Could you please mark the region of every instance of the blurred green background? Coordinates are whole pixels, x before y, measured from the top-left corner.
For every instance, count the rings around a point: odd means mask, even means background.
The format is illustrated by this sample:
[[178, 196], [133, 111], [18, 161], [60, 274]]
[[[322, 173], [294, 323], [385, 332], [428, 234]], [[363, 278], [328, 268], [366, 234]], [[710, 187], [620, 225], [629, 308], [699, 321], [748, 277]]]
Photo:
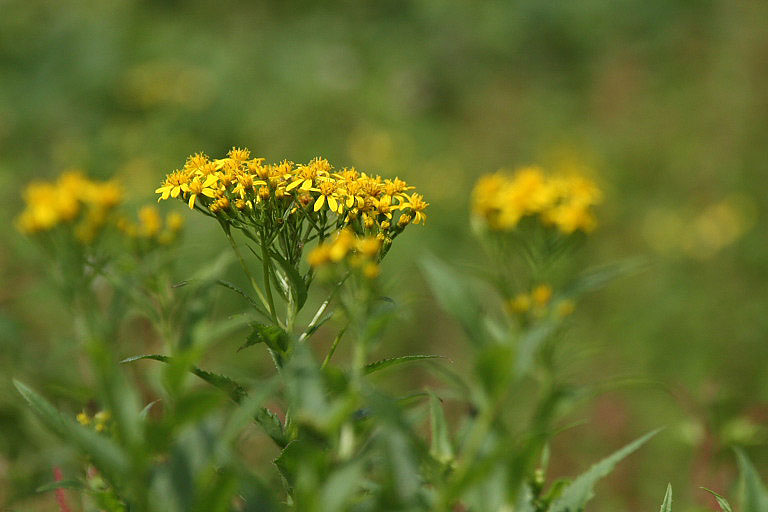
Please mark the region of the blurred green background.
[[[591, 511], [655, 510], [668, 480], [675, 486], [676, 504], [709, 504], [699, 485], [730, 493], [735, 476], [730, 444], [746, 445], [753, 460], [768, 476], [768, 242], [764, 230], [768, 183], [768, 3], [761, 0], [473, 1], [422, 0], [249, 2], [101, 0], [0, 0], [0, 213], [7, 220], [0, 229], [0, 498], [52, 510], [53, 497], [30, 498], [36, 486], [49, 481], [51, 466], [65, 449], [31, 420], [9, 380], [21, 376], [53, 398], [83, 380], [65, 309], [49, 292], [44, 260], [14, 229], [12, 220], [21, 209], [20, 193], [26, 182], [78, 167], [97, 177], [115, 176], [123, 181], [133, 203], [152, 202], [158, 181], [196, 150], [218, 157], [237, 144], [271, 160], [305, 161], [320, 154], [333, 162], [408, 180], [431, 202], [426, 228], [411, 227], [394, 249], [383, 274], [405, 314], [405, 323], [381, 355], [421, 352], [445, 353], [459, 371], [468, 367], [466, 343], [436, 306], [419, 275], [418, 260], [429, 251], [459, 266], [479, 265], [479, 250], [468, 227], [468, 193], [479, 174], [530, 163], [591, 168], [606, 192], [598, 229], [581, 254], [585, 266], [645, 254], [653, 264], [643, 273], [620, 280], [579, 304], [563, 352], [562, 371], [575, 383], [621, 382], [571, 414], [587, 423], [560, 435], [553, 446], [555, 475], [572, 474], [650, 428], [667, 425], [665, 433], [623, 464], [598, 493]], [[189, 223], [181, 260], [188, 269], [226, 250], [225, 239], [204, 218], [186, 213]], [[216, 360], [245, 374], [265, 356], [255, 351], [234, 361]], [[424, 386], [431, 378], [419, 374], [410, 385]]]

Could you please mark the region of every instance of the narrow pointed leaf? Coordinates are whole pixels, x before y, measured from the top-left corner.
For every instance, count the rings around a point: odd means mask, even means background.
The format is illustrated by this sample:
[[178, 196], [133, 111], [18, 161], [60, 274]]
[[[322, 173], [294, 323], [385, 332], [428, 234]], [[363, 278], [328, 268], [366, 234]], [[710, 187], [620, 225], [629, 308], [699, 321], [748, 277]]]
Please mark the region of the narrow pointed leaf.
[[[225, 392], [235, 402], [239, 404], [246, 398], [247, 392], [244, 387], [228, 377], [213, 373], [193, 366], [190, 368], [190, 372], [215, 387]], [[255, 414], [254, 418], [262, 427], [267, 435], [279, 446], [284, 447], [286, 443], [282, 425], [279, 419], [273, 412], [266, 408], [262, 407]], [[171, 364], [172, 358], [163, 355], [155, 354], [147, 354], [130, 357], [121, 361], [121, 363], [126, 363], [145, 359], [158, 361]]]
[[366, 365], [365, 370], [366, 374], [370, 374], [387, 368], [409, 362], [425, 360], [444, 357], [437, 355], [418, 355], [410, 355], [391, 358], [380, 360]]
[[671, 484], [668, 484], [666, 492], [664, 497], [663, 502], [660, 508], [660, 512], [672, 512], [672, 489]]
[[741, 501], [741, 506], [742, 512], [763, 512], [768, 511], [768, 492], [754, 467], [744, 452], [740, 449], [736, 449], [737, 460], [743, 485], [743, 495]]
[[[191, 366], [189, 371], [203, 380], [216, 387], [228, 394], [233, 401], [240, 402], [246, 394], [245, 388], [228, 377], [201, 369], [195, 366]], [[127, 363], [142, 360], [153, 360], [171, 364], [172, 357], [156, 354], [146, 354], [144, 355], [132, 356], [121, 361], [121, 363]]]
[[36, 489], [36, 492], [43, 493], [59, 489], [64, 489], [81, 490], [85, 488], [83, 481], [72, 479], [67, 480], [63, 480], [51, 482], [47, 484], [41, 486]]
[[216, 283], [231, 290], [245, 298], [252, 307], [261, 314], [267, 318], [269, 318], [268, 312], [256, 301], [247, 293], [243, 290], [232, 283], [224, 280], [218, 279]]
[[585, 505], [594, 495], [594, 487], [597, 482], [609, 474], [620, 461], [632, 453], [654, 436], [659, 430], [655, 430], [645, 435], [631, 443], [594, 465], [586, 472], [578, 477], [564, 490], [562, 494], [549, 508], [547, 512], [579, 512], [583, 510]]
[[269, 251], [271, 256], [280, 266], [289, 281], [291, 288], [297, 311], [301, 309], [306, 301], [307, 297], [307, 287], [306, 283], [299, 273], [296, 268], [292, 265], [279, 254], [273, 251]]
[[705, 487], [700, 487], [704, 490], [708, 492], [713, 495], [719, 506], [722, 512], [733, 512], [732, 508], [728, 501], [723, 497], [717, 493]]

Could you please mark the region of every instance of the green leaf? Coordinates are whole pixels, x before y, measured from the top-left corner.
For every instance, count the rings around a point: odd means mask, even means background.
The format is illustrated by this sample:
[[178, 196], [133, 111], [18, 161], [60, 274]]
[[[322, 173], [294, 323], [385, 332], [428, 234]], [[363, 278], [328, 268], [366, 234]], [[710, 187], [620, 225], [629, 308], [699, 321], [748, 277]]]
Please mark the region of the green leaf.
[[[195, 366], [191, 366], [189, 371], [203, 380], [216, 387], [228, 394], [232, 400], [239, 403], [244, 398], [247, 393], [245, 388], [228, 377], [201, 369]], [[171, 357], [157, 354], [144, 354], [130, 357], [122, 360], [122, 364], [142, 360], [153, 360], [163, 362], [169, 364], [174, 360]]]
[[129, 463], [129, 457], [117, 444], [107, 437], [76, 423], [74, 419], [60, 413], [53, 405], [19, 381], [14, 380], [14, 385], [30, 406], [33, 411], [48, 428], [65, 440], [70, 442], [83, 452], [91, 456], [96, 466], [101, 470], [114, 476], [123, 475], [128, 471]]
[[591, 269], [578, 278], [570, 285], [566, 291], [566, 296], [577, 296], [590, 291], [601, 288], [610, 282], [620, 277], [633, 274], [639, 272], [645, 268], [648, 264], [645, 258], [640, 257], [636, 258], [630, 258], [620, 261]]
[[48, 483], [37, 488], [35, 492], [43, 493], [59, 489], [64, 489], [81, 490], [85, 488], [84, 482], [74, 479], [69, 479], [67, 480], [62, 480]]
[[480, 301], [474, 300], [470, 284], [458, 273], [452, 268], [433, 256], [429, 256], [422, 261], [422, 268], [436, 298], [441, 307], [456, 319], [470, 338], [482, 340], [484, 338], [481, 321], [482, 315]]
[[430, 454], [438, 461], [444, 464], [450, 463], [454, 458], [454, 450], [450, 438], [446, 420], [440, 399], [432, 393], [430, 393], [430, 417], [431, 437]]
[[306, 339], [313, 335], [319, 328], [335, 316], [333, 310], [323, 316], [316, 322], [310, 325], [307, 329], [302, 335], [302, 339]]
[[147, 404], [142, 410], [139, 415], [142, 420], [144, 420], [148, 417], [149, 413], [154, 406], [155, 405], [159, 402], [161, 401], [161, 399], [157, 399]]
[[291, 288], [291, 294], [295, 302], [296, 311], [300, 310], [306, 302], [307, 296], [307, 287], [306, 283], [299, 273], [295, 266], [292, 265], [279, 254], [274, 251], [270, 251], [270, 255], [280, 266], [288, 280]]
[[232, 283], [228, 281], [217, 279], [216, 283], [231, 290], [245, 298], [252, 307], [261, 314], [267, 318], [270, 318], [269, 313], [257, 302], [248, 294], [243, 290]]
[[290, 344], [290, 335], [285, 331], [279, 327], [274, 325], [267, 325], [255, 322], [250, 323], [252, 330], [245, 343], [238, 350], [238, 351], [259, 343], [265, 343], [271, 349], [277, 352], [284, 353], [288, 348]]
[[723, 497], [717, 493], [705, 487], [700, 487], [704, 490], [708, 492], [713, 495], [719, 506], [722, 512], [733, 512], [732, 508], [728, 501]]
[[742, 450], [736, 448], [737, 459], [743, 485], [743, 494], [741, 502], [742, 512], [764, 512], [768, 510], [768, 492], [753, 465]]
[[520, 378], [527, 376], [532, 369], [540, 348], [547, 339], [555, 330], [557, 326], [556, 322], [547, 321], [527, 331], [519, 340], [515, 366], [517, 377]]
[[444, 357], [437, 355], [409, 355], [384, 359], [365, 365], [365, 373], [370, 374], [394, 366], [409, 362], [439, 358]]
[[620, 461], [632, 453], [659, 432], [655, 430], [634, 441], [591, 467], [588, 471], [578, 477], [564, 490], [562, 494], [549, 508], [547, 512], [582, 512], [585, 505], [594, 495], [594, 487], [598, 481], [608, 475]]
[[363, 475], [363, 461], [358, 460], [350, 463], [333, 472], [325, 480], [319, 496], [322, 510], [330, 511], [347, 510], [348, 501], [352, 498], [360, 486], [361, 478]]
[[[206, 371], [196, 367], [192, 366], [189, 371], [203, 380], [215, 387], [225, 392], [235, 402], [239, 404], [246, 398], [247, 392], [244, 387], [231, 379], [225, 376]], [[286, 443], [285, 437], [283, 431], [282, 424], [277, 416], [271, 410], [261, 407], [253, 418], [261, 425], [265, 432], [279, 446], [284, 447]], [[156, 354], [148, 354], [130, 357], [121, 361], [121, 363], [126, 363], [144, 359], [160, 361], [168, 364], [172, 362], [172, 358], [167, 356]]]
[[672, 512], [672, 489], [671, 484], [668, 484], [664, 498], [662, 504], [660, 508], [660, 512]]

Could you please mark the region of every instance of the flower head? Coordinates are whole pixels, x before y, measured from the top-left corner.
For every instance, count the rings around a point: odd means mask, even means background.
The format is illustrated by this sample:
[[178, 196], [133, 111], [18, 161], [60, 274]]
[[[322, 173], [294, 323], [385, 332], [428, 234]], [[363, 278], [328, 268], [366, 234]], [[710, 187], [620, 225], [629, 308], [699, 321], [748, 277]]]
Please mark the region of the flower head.
[[597, 225], [592, 209], [601, 200], [601, 192], [594, 182], [582, 176], [549, 176], [540, 167], [524, 167], [512, 175], [501, 172], [484, 176], [479, 179], [472, 193], [473, 214], [491, 230], [504, 231], [515, 229], [524, 217], [536, 217], [545, 225], [555, 227], [564, 234], [570, 234], [578, 230], [589, 232]]

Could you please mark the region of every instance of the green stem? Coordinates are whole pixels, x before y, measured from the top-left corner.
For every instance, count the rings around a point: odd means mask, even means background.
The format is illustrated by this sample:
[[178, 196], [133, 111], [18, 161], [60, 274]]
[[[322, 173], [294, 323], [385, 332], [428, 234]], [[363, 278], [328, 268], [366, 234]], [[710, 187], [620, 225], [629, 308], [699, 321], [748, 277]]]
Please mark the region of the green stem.
[[275, 325], [281, 326], [276, 313], [276, 310], [272, 293], [270, 280], [271, 266], [271, 258], [267, 244], [266, 237], [263, 233], [262, 236], [261, 250], [262, 254], [262, 263], [264, 283], [269, 312]]
[[257, 295], [265, 307], [269, 308], [269, 305], [265, 296], [255, 279], [250, 272], [237, 244], [228, 227], [222, 225], [226, 236], [230, 243], [246, 276], [250, 282]]

